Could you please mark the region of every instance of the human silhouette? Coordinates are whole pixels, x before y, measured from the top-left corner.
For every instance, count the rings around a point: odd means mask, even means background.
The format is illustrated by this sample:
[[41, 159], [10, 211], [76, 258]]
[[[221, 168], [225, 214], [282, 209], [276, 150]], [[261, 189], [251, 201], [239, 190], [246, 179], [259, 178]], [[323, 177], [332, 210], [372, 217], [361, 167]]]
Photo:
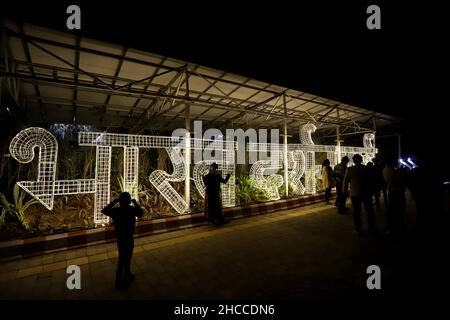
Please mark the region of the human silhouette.
[[220, 192], [221, 191], [220, 184], [222, 183], [226, 184], [231, 176], [229, 173], [224, 180], [222, 177], [217, 171], [218, 167], [217, 163], [212, 163], [209, 168], [209, 173], [203, 177], [203, 180], [206, 188], [205, 191], [205, 215], [208, 217], [209, 221], [216, 225], [218, 225], [229, 222], [223, 218], [222, 211], [222, 206]]
[[375, 198], [375, 202], [377, 211], [381, 211], [379, 199], [381, 186], [380, 188], [376, 169], [373, 162], [367, 162], [366, 166], [368, 170], [369, 180], [368, 178], [369, 185], [370, 195], [372, 203], [373, 203], [373, 198]]
[[374, 165], [375, 173], [375, 177], [376, 189], [375, 193], [376, 207], [379, 212], [381, 210], [380, 201], [380, 192], [384, 193], [383, 194], [383, 199], [386, 209], [388, 206], [387, 186], [386, 184], [383, 175], [384, 163], [383, 163], [377, 158], [373, 158], [372, 161]]
[[341, 158], [341, 162], [334, 167], [333, 176], [333, 177], [335, 181], [337, 197], [336, 200], [336, 205], [338, 208], [338, 213], [341, 214], [345, 214], [346, 212], [346, 201], [347, 195], [344, 193], [343, 184], [344, 179], [347, 168], [347, 166], [349, 162], [349, 157], [345, 156]]
[[391, 176], [392, 175], [394, 170], [395, 170], [396, 161], [393, 159], [388, 159], [387, 158], [385, 167], [384, 167], [382, 172], [386, 190], [387, 196], [387, 209], [389, 206], [389, 199], [388, 188], [387, 177]]
[[333, 186], [332, 172], [332, 168], [331, 168], [329, 159], [325, 159], [323, 162], [321, 176], [322, 174], [322, 181], [323, 187], [325, 190], [325, 202], [328, 206], [330, 203], [329, 199], [330, 201], [331, 190], [334, 185]]
[[344, 192], [348, 195], [348, 185], [350, 185], [350, 194], [353, 210], [355, 230], [358, 234], [362, 235], [361, 210], [363, 205], [366, 212], [368, 225], [370, 233], [375, 234], [375, 224], [371, 198], [370, 193], [369, 177], [368, 168], [362, 164], [362, 156], [356, 153], [352, 158], [355, 165], [347, 169], [344, 179]]
[[[130, 281], [134, 281], [135, 277], [131, 272], [131, 263], [134, 246], [134, 230], [136, 217], [143, 217], [143, 212], [141, 208], [134, 198], [133, 200], [128, 192], [124, 192], [119, 195], [119, 198], [115, 199], [102, 210], [102, 213], [112, 218], [115, 230], [117, 241], [117, 246], [119, 255], [118, 260], [116, 276], [116, 289], [124, 289], [128, 288]], [[120, 207], [113, 207], [119, 202]]]

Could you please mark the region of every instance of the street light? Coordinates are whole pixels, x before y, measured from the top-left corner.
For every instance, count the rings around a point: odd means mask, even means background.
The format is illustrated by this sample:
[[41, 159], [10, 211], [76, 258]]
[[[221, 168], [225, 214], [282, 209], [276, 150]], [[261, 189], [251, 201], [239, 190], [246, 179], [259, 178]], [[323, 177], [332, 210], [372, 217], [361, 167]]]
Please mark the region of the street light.
[[413, 169], [417, 167], [417, 165], [410, 159], [412, 158], [408, 158], [407, 161], [408, 163], [412, 165]]
[[412, 167], [408, 164], [401, 158], [400, 157], [399, 162], [410, 169], [412, 169]]

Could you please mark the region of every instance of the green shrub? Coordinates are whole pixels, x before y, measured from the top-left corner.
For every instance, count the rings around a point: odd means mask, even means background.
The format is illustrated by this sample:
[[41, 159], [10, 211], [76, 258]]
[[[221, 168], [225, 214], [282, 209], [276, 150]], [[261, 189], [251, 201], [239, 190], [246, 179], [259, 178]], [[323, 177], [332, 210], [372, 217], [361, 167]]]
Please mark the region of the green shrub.
[[29, 230], [30, 226], [29, 220], [26, 215], [26, 211], [31, 205], [40, 203], [39, 201], [33, 198], [26, 201], [27, 193], [16, 184], [13, 190], [13, 203], [9, 202], [4, 194], [0, 193], [1, 219], [0, 223], [5, 224], [8, 215], [15, 220], [26, 229]]
[[251, 177], [244, 175], [236, 175], [236, 188], [235, 192], [236, 200], [236, 205], [242, 205], [254, 202], [258, 202], [268, 200], [263, 190], [256, 188], [251, 182]]

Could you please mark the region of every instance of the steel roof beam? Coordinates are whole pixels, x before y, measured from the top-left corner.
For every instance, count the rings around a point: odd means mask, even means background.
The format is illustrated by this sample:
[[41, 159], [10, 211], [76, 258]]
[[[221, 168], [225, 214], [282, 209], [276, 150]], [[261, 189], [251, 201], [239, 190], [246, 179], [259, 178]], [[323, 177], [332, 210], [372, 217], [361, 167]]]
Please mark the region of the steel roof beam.
[[[48, 83], [65, 88], [76, 88], [88, 91], [97, 92], [109, 93], [112, 89], [99, 87], [92, 84], [80, 83], [76, 85], [69, 81], [60, 80], [56, 80], [52, 78], [39, 78], [26, 75], [13, 74], [9, 76], [15, 76], [26, 82], [44, 83]], [[162, 93], [155, 93], [134, 91], [130, 89], [127, 91], [121, 91], [114, 93], [122, 96], [131, 96], [145, 98], [157, 98], [159, 97], [185, 101], [187, 97], [181, 96], [169, 95]], [[219, 103], [212, 101], [207, 101], [191, 97], [190, 97], [188, 101], [195, 105], [206, 106], [214, 105], [219, 109], [234, 111], [241, 111], [245, 112], [250, 110], [237, 109], [232, 106], [223, 103]], [[256, 110], [251, 110], [250, 113], [259, 114], [267, 116], [270, 113]], [[284, 118], [284, 116], [272, 113], [272, 116], [280, 118]], [[328, 121], [322, 120], [321, 123], [328, 123], [337, 124]], [[305, 118], [300, 118], [300, 117], [295, 120], [305, 120]], [[4, 72], [0, 72], [0, 74], [7, 74]], [[227, 119], [228, 121], [233, 119]]]
[[[304, 113], [311, 117], [313, 116], [307, 111], [303, 110], [297, 110], [304, 104], [309, 102], [305, 101], [298, 97], [293, 98], [289, 95], [286, 96], [292, 98], [286, 102], [289, 103], [292, 101], [301, 101], [304, 103], [298, 104], [295, 108], [287, 110], [298, 111]], [[220, 99], [219, 101], [223, 101], [224, 97], [220, 95], [204, 92], [206, 91], [192, 91], [191, 89], [191, 93], [198, 96], [209, 95], [211, 100], [214, 97]], [[66, 72], [77, 72], [74, 70], [57, 67], [38, 64], [33, 64], [42, 68], [60, 70]], [[241, 102], [248, 102], [256, 104], [260, 102], [251, 102], [248, 98], [244, 99], [232, 98], [228, 96], [227, 99], [229, 99], [233, 102], [238, 102], [241, 106]], [[364, 116], [368, 116], [369, 114], [358, 111], [348, 109], [339, 104], [339, 108], [345, 111], [352, 113], [360, 114]], [[93, 74], [95, 75], [104, 78], [114, 79], [114, 77], [105, 75]], [[392, 119], [381, 116], [377, 116], [380, 120], [384, 120], [391, 121]], [[117, 81], [122, 81], [127, 82], [132, 80], [120, 78], [117, 78]], [[162, 88], [166, 87], [164, 85], [152, 84], [153, 86]], [[17, 63], [28, 65], [34, 65], [20, 61]], [[264, 87], [261, 91], [255, 92], [252, 96], [256, 95], [260, 92], [264, 92]], [[145, 91], [148, 87], [148, 84], [145, 88]], [[265, 87], [266, 88], [270, 86], [270, 84]], [[317, 121], [313, 117], [313, 121]]]
[[[6, 27], [5, 28], [6, 32], [15, 37], [24, 38], [28, 40], [35, 41], [65, 48], [69, 49], [76, 50], [76, 46], [71, 45], [52, 40], [26, 35], [24, 33], [16, 32]], [[202, 76], [208, 79], [218, 81], [235, 85], [259, 91], [263, 91], [269, 93], [276, 94], [280, 93], [275, 91], [262, 88], [230, 80], [218, 78], [213, 76], [202, 74]], [[176, 68], [165, 66], [164, 65], [141, 60], [127, 57], [124, 61], [128, 61], [140, 64], [145, 65], [156, 67], [167, 70], [175, 70]], [[81, 47], [80, 50], [81, 51], [113, 58], [120, 59], [120, 55], [102, 51], [86, 48]], [[311, 100], [311, 99], [302, 98], [297, 95], [293, 98], [300, 100], [330, 107], [334, 106], [327, 103], [320, 102]], [[347, 111], [356, 113], [361, 112], [356, 110], [347, 109]], [[344, 110], [345, 108], [340, 103], [340, 107]], [[305, 93], [301, 93], [302, 96]], [[360, 107], [358, 110], [362, 110]], [[391, 120], [387, 118], [383, 119]]]
[[[121, 70], [122, 65], [123, 63], [123, 59], [125, 56], [128, 49], [125, 46], [122, 50], [121, 58], [118, 63], [111, 86], [113, 88], [115, 88], [115, 84], [117, 80], [117, 78]], [[106, 105], [108, 105], [112, 95], [112, 93], [109, 93], [106, 98], [101, 116], [99, 120], [100, 126], [101, 127], [103, 126], [103, 122], [106, 114]], [[75, 91], [77, 91], [76, 88]]]
[[[32, 64], [32, 60], [30, 52], [29, 47], [26, 41], [22, 39], [22, 41], [21, 41], [25, 54], [25, 56], [27, 60], [30, 64]], [[41, 117], [44, 122], [46, 121], [46, 117], [44, 109], [42, 104], [40, 101], [39, 105], [40, 113]], [[41, 96], [39, 85], [34, 84], [34, 88], [37, 96]], [[33, 77], [35, 74], [34, 69], [31, 65], [29, 69]], [[24, 24], [20, 23], [18, 25], [20, 30], [23, 32], [23, 25]]]

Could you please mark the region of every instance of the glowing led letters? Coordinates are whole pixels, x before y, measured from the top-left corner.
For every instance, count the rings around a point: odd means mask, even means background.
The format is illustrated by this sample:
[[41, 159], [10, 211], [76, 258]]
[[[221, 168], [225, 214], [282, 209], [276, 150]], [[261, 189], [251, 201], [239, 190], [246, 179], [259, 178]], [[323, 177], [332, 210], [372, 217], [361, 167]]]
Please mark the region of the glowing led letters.
[[[203, 181], [203, 177], [209, 172], [209, 165], [215, 162], [218, 164], [218, 170], [222, 172], [222, 177], [225, 178], [228, 173], [233, 174], [235, 170], [230, 170], [231, 167], [229, 163], [221, 161], [209, 160], [205, 160], [196, 163], [193, 169], [193, 177], [195, 185], [201, 196], [205, 199], [205, 186]], [[222, 186], [222, 205], [225, 207], [231, 207], [235, 205], [234, 186], [234, 182], [230, 184], [229, 182]], [[231, 190], [230, 186], [233, 186], [233, 189]]]
[[[295, 194], [316, 193], [316, 180], [321, 174], [321, 165], [316, 165], [315, 160], [315, 152], [326, 153], [332, 167], [339, 161], [338, 157], [339, 147], [341, 152], [341, 156], [347, 155], [351, 158], [354, 154], [358, 153], [362, 155], [365, 163], [371, 160], [375, 155], [377, 151], [375, 147], [375, 135], [371, 133], [364, 135], [363, 140], [364, 147], [335, 146], [329, 145], [315, 145], [312, 139], [312, 134], [316, 129], [315, 124], [306, 124], [301, 128], [299, 136], [302, 144], [288, 144], [288, 171], [289, 183], [296, 185]], [[250, 173], [254, 186], [263, 190], [270, 195], [270, 199], [279, 198], [278, 189], [283, 183], [278, 178], [269, 183], [263, 171], [271, 169], [276, 172], [280, 167], [275, 164], [284, 161], [283, 156], [285, 152], [283, 146], [277, 143], [248, 143], [248, 151], [255, 153], [261, 151], [266, 152], [270, 149], [272, 153], [278, 154], [269, 161], [263, 162], [256, 162], [252, 167]], [[300, 179], [304, 177], [304, 185]], [[274, 171], [270, 174], [274, 175]]]
[[[171, 174], [159, 169], [150, 174], [149, 180], [153, 185], [179, 214], [189, 213], [189, 205], [170, 183], [184, 181], [190, 166], [186, 164], [181, 151], [199, 150], [214, 151], [214, 159], [203, 159], [195, 164], [193, 170], [194, 183], [200, 193], [204, 198], [204, 187], [202, 178], [208, 171], [209, 163], [217, 162], [224, 178], [230, 172], [231, 177], [228, 183], [222, 186], [222, 205], [229, 208], [235, 205], [235, 161], [237, 142], [212, 139], [187, 138], [183, 136], [155, 136], [92, 132], [80, 132], [78, 136], [79, 145], [96, 147], [95, 179], [56, 180], [58, 144], [54, 136], [48, 131], [42, 128], [33, 127], [20, 131], [12, 140], [9, 147], [11, 156], [21, 163], [29, 163], [34, 159], [36, 146], [39, 150], [37, 181], [18, 181], [18, 185], [45, 206], [49, 210], [53, 210], [54, 195], [62, 195], [94, 193], [94, 222], [98, 224], [108, 222], [108, 218], [100, 212], [110, 201], [111, 163], [112, 148], [118, 147], [124, 150], [124, 190], [129, 192], [134, 199], [138, 197], [139, 148], [155, 148], [166, 149], [174, 169]], [[286, 150], [284, 145], [276, 143], [248, 143], [247, 152], [259, 153], [260, 159], [253, 163], [249, 173], [253, 184], [266, 192], [269, 199], [274, 200], [281, 198], [278, 190], [285, 182], [282, 175], [276, 174], [287, 158], [289, 183], [295, 186], [294, 190], [295, 194], [315, 193], [316, 174], [320, 171], [320, 165], [315, 165], [315, 152], [325, 152], [332, 164], [336, 164], [338, 151], [343, 155], [362, 154], [365, 162], [369, 161], [376, 153], [374, 133], [365, 134], [363, 138], [363, 147], [340, 146], [319, 145], [315, 145], [311, 135], [316, 129], [315, 124], [306, 124], [301, 128], [300, 135], [301, 144], [288, 144]], [[268, 157], [262, 155], [271, 153]]]
[[[232, 174], [233, 179], [224, 187], [224, 191], [229, 195], [231, 189], [234, 194], [234, 154], [236, 147], [234, 142], [210, 139], [197, 139], [189, 138], [188, 144], [186, 138], [179, 136], [173, 136], [171, 137], [107, 133], [91, 132], [81, 132], [79, 135], [79, 145], [102, 147], [106, 146], [110, 147], [124, 147], [125, 187], [133, 193], [137, 192], [138, 148], [165, 148], [174, 167], [174, 172], [170, 174], [162, 170], [156, 170], [150, 174], [149, 180], [152, 184], [179, 214], [184, 214], [188, 213], [189, 205], [176, 191], [169, 182], [180, 182], [184, 180], [186, 176], [186, 168], [184, 158], [181, 153], [181, 149], [200, 149], [213, 150], [220, 153], [231, 164], [227, 170]], [[110, 170], [107, 170], [108, 176], [99, 176], [103, 184], [108, 186], [108, 193], [103, 192], [98, 200], [99, 206], [94, 210], [98, 220], [108, 219], [100, 212], [104, 202], [108, 203], [109, 199], [109, 178]], [[105, 162], [97, 169], [108, 168], [111, 156], [109, 153], [109, 158], [101, 160], [99, 157], [96, 161]], [[234, 195], [229, 198], [229, 205], [234, 207]]]
[[92, 193], [96, 192], [96, 184], [94, 179], [64, 180], [56, 180], [56, 171], [58, 152], [58, 145], [54, 136], [48, 131], [42, 128], [31, 127], [21, 131], [12, 139], [9, 149], [12, 157], [21, 163], [29, 163], [34, 159], [35, 153], [35, 147], [39, 148], [38, 168], [37, 181], [24, 181], [16, 182], [19, 186], [36, 199], [49, 210], [53, 210], [54, 195], [66, 195], [84, 193]]
[[94, 132], [80, 132], [78, 138], [80, 146], [91, 146], [96, 147], [95, 179], [63, 180], [55, 180], [56, 176], [58, 145], [54, 136], [45, 129], [32, 127], [21, 131], [13, 139], [10, 144], [10, 152], [13, 158], [22, 163], [30, 163], [34, 158], [34, 148], [39, 147], [38, 177], [36, 181], [19, 181], [18, 185], [39, 201], [49, 210], [53, 209], [54, 195], [60, 195], [94, 193], [94, 222], [97, 224], [109, 222], [108, 218], [100, 212], [110, 201], [111, 163], [112, 147], [121, 147], [124, 151], [124, 191], [128, 191], [136, 199], [138, 194], [138, 170], [139, 148], [166, 148], [175, 170], [171, 175], [160, 169], [150, 173], [149, 180], [179, 214], [188, 213], [189, 205], [169, 183], [181, 181], [186, 177], [184, 158], [181, 153], [181, 149], [186, 149], [190, 144], [190, 149], [211, 149], [220, 154], [222, 158], [224, 173], [231, 173], [232, 177], [223, 189], [225, 206], [235, 206], [234, 185], [234, 159], [237, 146], [235, 142], [206, 139], [191, 139], [187, 144], [185, 138], [177, 137], [135, 135]]
[[[306, 193], [310, 193], [312, 194], [316, 192], [316, 188], [315, 165], [315, 151], [306, 151], [306, 177], [305, 181], [306, 187]], [[300, 139], [302, 144], [307, 145], [314, 145], [312, 138], [312, 133], [316, 131], [316, 125], [309, 123], [301, 127], [300, 133]]]
[[295, 186], [294, 193], [299, 195], [303, 195], [305, 193], [306, 189], [301, 180], [305, 172], [306, 166], [306, 162], [304, 152], [301, 150], [297, 150], [293, 151], [288, 151], [288, 168], [290, 169], [289, 174], [289, 182]]
[[189, 206], [183, 198], [176, 191], [169, 182], [180, 182], [184, 180], [186, 175], [185, 169], [185, 165], [183, 157], [179, 149], [171, 148], [166, 148], [168, 154], [170, 159], [171, 159], [174, 170], [172, 174], [168, 174], [168, 173], [162, 170], [157, 170], [151, 173], [149, 179], [152, 184], [163, 196], [180, 215], [188, 212]]
[[277, 200], [281, 198], [277, 189], [283, 185], [283, 176], [273, 173], [269, 175], [265, 175], [265, 171], [277, 170], [282, 167], [273, 165], [271, 161], [267, 160], [260, 160], [255, 162], [252, 166], [250, 170], [250, 177], [254, 185], [258, 188], [262, 189], [267, 195], [270, 200]]

